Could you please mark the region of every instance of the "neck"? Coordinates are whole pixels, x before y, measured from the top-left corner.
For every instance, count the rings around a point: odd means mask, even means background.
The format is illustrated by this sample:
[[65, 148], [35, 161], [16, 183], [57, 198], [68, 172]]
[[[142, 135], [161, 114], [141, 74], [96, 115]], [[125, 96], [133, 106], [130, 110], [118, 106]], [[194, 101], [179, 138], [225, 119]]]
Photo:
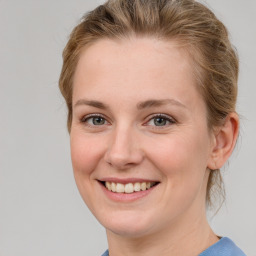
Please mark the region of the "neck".
[[107, 229], [107, 235], [108, 239], [110, 256], [150, 256], [160, 255], [164, 256], [177, 255], [187, 256], [192, 255], [197, 255], [218, 241], [218, 237], [212, 231], [208, 223], [204, 211], [204, 213], [191, 218], [191, 214], [188, 219], [176, 221], [170, 226], [163, 230], [154, 233], [146, 234], [143, 236], [134, 238], [134, 237], [121, 236], [112, 232]]

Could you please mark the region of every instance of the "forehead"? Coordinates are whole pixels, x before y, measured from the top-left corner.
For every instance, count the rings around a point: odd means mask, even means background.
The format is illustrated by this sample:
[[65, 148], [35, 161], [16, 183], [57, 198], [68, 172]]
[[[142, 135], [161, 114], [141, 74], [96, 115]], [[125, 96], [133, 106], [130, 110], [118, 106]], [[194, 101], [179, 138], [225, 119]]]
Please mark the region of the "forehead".
[[[152, 38], [133, 38], [118, 40], [102, 39], [95, 42], [86, 48], [82, 52], [75, 72], [73, 98], [78, 98], [85, 90], [88, 97], [92, 92], [94, 98], [96, 94], [101, 98], [114, 90], [116, 95], [120, 97], [125, 93], [127, 98], [131, 93], [131, 97], [136, 98], [137, 94], [142, 92], [146, 99], [152, 97], [152, 93], [156, 97], [161, 97], [168, 92], [177, 97], [182, 97], [184, 101], [189, 101], [192, 95], [191, 93], [196, 94], [195, 87], [195, 81], [191, 66], [191, 59], [185, 50], [179, 46], [179, 42], [175, 41], [165, 41]], [[130, 92], [138, 92], [136, 94]]]
[[[151, 71], [152, 69], [156, 71], [160, 69], [160, 67], [166, 66], [170, 66], [173, 61], [177, 63], [176, 67], [180, 69], [191, 69], [191, 59], [184, 48], [178, 41], [172, 40], [165, 41], [150, 37], [140, 37], [142, 38], [133, 37], [128, 39], [119, 39], [115, 40], [105, 39], [100, 39], [84, 48], [80, 55], [76, 73], [81, 69], [87, 69], [92, 72], [92, 68], [96, 66], [99, 68], [106, 68], [111, 66], [114, 70], [123, 68], [127, 69], [128, 65], [124, 64], [131, 64], [130, 69], [145, 70]], [[169, 72], [172, 72], [173, 69], [170, 68]]]

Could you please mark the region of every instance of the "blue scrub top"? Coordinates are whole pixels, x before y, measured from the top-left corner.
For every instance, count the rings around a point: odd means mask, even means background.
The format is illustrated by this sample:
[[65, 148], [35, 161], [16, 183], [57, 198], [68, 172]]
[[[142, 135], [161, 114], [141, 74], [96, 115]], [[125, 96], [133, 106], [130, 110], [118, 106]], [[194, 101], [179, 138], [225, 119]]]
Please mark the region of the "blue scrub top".
[[[234, 243], [232, 240], [226, 237], [223, 237], [216, 243], [210, 247], [200, 254], [197, 256], [246, 256]], [[101, 256], [109, 256], [108, 250]]]

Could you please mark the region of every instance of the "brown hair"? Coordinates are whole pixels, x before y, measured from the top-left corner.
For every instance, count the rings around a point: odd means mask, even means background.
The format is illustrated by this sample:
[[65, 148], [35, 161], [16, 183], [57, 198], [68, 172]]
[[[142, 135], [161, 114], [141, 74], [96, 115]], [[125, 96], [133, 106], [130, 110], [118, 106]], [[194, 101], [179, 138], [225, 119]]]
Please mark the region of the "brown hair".
[[[228, 33], [225, 27], [207, 7], [193, 0], [109, 0], [84, 16], [81, 22], [73, 29], [68, 42], [63, 52], [63, 65], [59, 81], [59, 85], [61, 92], [65, 99], [68, 109], [68, 116], [67, 125], [70, 132], [72, 119], [72, 82], [81, 51], [89, 44], [103, 38], [116, 39], [120, 38], [123, 39], [136, 36], [153, 37], [164, 40], [176, 40], [187, 50], [193, 61], [193, 68], [199, 89], [206, 103], [208, 114], [208, 126], [211, 130], [222, 125], [227, 115], [235, 110], [237, 91], [238, 69], [238, 59], [236, 53], [231, 44], [228, 37]], [[206, 200], [209, 205], [211, 205], [211, 195], [224, 195], [220, 170], [211, 170], [208, 182]], [[216, 188], [218, 193], [212, 193]]]

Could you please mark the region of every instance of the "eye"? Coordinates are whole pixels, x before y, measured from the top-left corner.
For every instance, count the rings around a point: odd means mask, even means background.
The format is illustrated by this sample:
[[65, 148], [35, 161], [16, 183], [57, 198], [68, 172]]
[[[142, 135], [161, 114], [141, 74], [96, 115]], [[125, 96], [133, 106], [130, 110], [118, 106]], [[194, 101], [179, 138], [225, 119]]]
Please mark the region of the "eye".
[[88, 115], [90, 116], [86, 116], [81, 120], [84, 124], [85, 123], [89, 126], [100, 126], [108, 124], [107, 120], [102, 116], [100, 115]]
[[176, 123], [174, 119], [166, 115], [162, 114], [159, 114], [154, 116], [145, 124], [149, 126], [161, 127], [165, 127], [170, 125]]

